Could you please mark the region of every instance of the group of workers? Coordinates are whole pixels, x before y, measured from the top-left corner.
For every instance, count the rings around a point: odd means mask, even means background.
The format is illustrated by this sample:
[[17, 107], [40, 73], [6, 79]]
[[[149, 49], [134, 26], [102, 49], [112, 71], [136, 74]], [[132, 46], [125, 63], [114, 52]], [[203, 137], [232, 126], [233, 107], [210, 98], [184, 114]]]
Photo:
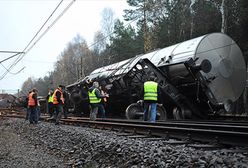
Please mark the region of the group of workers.
[[[58, 125], [60, 120], [62, 116], [63, 113], [66, 119], [67, 115], [67, 105], [66, 100], [68, 99], [67, 94], [67, 93], [64, 89], [65, 87], [61, 85], [59, 85], [57, 89], [54, 92], [50, 89], [48, 93], [47, 99], [48, 103], [48, 109], [50, 117], [55, 120], [55, 125]], [[30, 124], [37, 124], [40, 116], [40, 104], [38, 98], [38, 90], [34, 88], [30, 91], [29, 92], [27, 99], [27, 112], [26, 119], [29, 120]]]
[[59, 122], [62, 117], [63, 114], [65, 119], [66, 117], [67, 119], [67, 115], [68, 97], [69, 99], [68, 94], [63, 85], [59, 85], [57, 89], [53, 92], [53, 90], [51, 89], [49, 90], [47, 98], [48, 106], [48, 112], [51, 119], [55, 120], [55, 125], [59, 125]]
[[[144, 121], [156, 122], [157, 105], [160, 100], [160, 89], [157, 82], [155, 82], [156, 77], [154, 73], [151, 73], [148, 79], [144, 84], [142, 88], [142, 95], [144, 102], [144, 117], [143, 115]], [[48, 112], [51, 118], [55, 120], [55, 124], [58, 125], [63, 114], [65, 118], [67, 118], [68, 102], [69, 96], [65, 89], [65, 86], [59, 85], [57, 89], [53, 92], [52, 88], [49, 90], [47, 98]], [[104, 103], [109, 96], [108, 94], [103, 91], [101, 87], [97, 81], [96, 81], [92, 83], [92, 86], [88, 90], [88, 96], [91, 109], [90, 110], [90, 120], [96, 120], [99, 111], [101, 118], [105, 118], [106, 116], [105, 112]], [[39, 106], [39, 102], [37, 98], [37, 93], [38, 93], [37, 89], [33, 89], [33, 90], [29, 92], [28, 99], [28, 104], [27, 119], [29, 119], [30, 124], [37, 124], [39, 119], [40, 113]]]
[[[142, 95], [144, 102], [144, 117], [143, 115], [144, 121], [146, 121], [155, 122], [156, 120], [157, 109], [157, 105], [161, 106], [163, 104], [158, 104], [161, 100], [160, 92], [160, 88], [157, 82], [155, 82], [156, 77], [154, 73], [150, 73], [148, 80], [144, 83], [144, 84], [142, 88]], [[109, 97], [109, 95], [105, 93], [102, 93], [101, 87], [100, 87], [98, 82], [94, 82], [92, 87], [89, 88], [88, 93], [89, 101], [91, 108], [90, 115], [90, 119], [95, 121], [98, 111], [101, 113], [101, 117], [105, 119], [105, 111], [104, 106], [102, 102], [103, 99]]]

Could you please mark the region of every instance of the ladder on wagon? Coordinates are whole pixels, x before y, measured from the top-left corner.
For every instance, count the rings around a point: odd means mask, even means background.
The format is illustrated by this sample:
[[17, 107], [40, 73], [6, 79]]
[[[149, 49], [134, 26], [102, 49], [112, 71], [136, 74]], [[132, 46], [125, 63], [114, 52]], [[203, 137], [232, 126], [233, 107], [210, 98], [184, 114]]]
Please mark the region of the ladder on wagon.
[[143, 83], [147, 79], [147, 75], [151, 72], [154, 72], [157, 78], [156, 82], [157, 82], [160, 87], [162, 92], [168, 96], [174, 103], [175, 104], [175, 108], [173, 110], [173, 115], [174, 117], [177, 112], [176, 116], [180, 117], [175, 119], [183, 119], [188, 116], [192, 116], [192, 112], [195, 115], [200, 115], [196, 107], [182, 94], [181, 94], [175, 86], [171, 84], [169, 79], [165, 72], [162, 71], [151, 62], [150, 60], [146, 59], [140, 59], [129, 71], [126, 75], [132, 78], [139, 78], [139, 81]]

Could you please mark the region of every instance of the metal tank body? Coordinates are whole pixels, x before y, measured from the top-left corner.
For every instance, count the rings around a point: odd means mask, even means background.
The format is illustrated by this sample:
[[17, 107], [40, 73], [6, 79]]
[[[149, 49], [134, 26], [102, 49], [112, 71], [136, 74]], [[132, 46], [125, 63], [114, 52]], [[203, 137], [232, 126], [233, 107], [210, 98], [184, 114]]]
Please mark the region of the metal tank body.
[[246, 79], [246, 67], [242, 53], [238, 46], [230, 37], [225, 34], [221, 33], [212, 33], [203, 36], [186, 41], [161, 49], [151, 52], [147, 54], [139, 55], [133, 58], [126, 60], [104, 67], [97, 69], [88, 76], [92, 78], [98, 77], [102, 77], [107, 78], [111, 76], [115, 76], [126, 73], [141, 59], [148, 58], [156, 67], [170, 66], [169, 73], [173, 75], [170, 76], [182, 75], [185, 76], [189, 73], [185, 70], [185, 66], [178, 64], [186, 61], [190, 58], [197, 59], [196, 64], [199, 64], [205, 59], [209, 60], [212, 66], [211, 72], [207, 73], [201, 72], [205, 79], [209, 81], [208, 86], [212, 92], [212, 96], [217, 100], [211, 103], [224, 103], [228, 101], [234, 102], [239, 98], [243, 91], [245, 87]]
[[[128, 109], [129, 105], [134, 103], [141, 99], [142, 99], [138, 93], [142, 86], [143, 82], [147, 80], [147, 69], [142, 69], [146, 72], [142, 74], [137, 74], [138, 78], [133, 78], [130, 74], [141, 60], [148, 59], [154, 67], [163, 72], [167, 75], [166, 78], [171, 86], [178, 90], [177, 93], [179, 93], [189, 100], [188, 105], [191, 104], [196, 107], [197, 111], [193, 112], [196, 114], [198, 110], [205, 114], [211, 111], [213, 114], [216, 105], [216, 110], [219, 110], [219, 106], [227, 107], [232, 105], [242, 94], [246, 83], [246, 67], [242, 53], [237, 44], [228, 36], [222, 33], [212, 33], [189, 40], [161, 49], [156, 50], [146, 54], [142, 54], [120, 62], [96, 69], [84, 79], [67, 87], [73, 94], [77, 93], [75, 99], [76, 100], [81, 97], [82, 101], [73, 101], [77, 104], [83, 104], [87, 103], [87, 97], [88, 79], [101, 82], [103, 81], [105, 86], [108, 86], [108, 91], [110, 98], [108, 103], [112, 110], [116, 113], [124, 109]], [[168, 101], [168, 93], [166, 98], [165, 96], [165, 102], [163, 103], [168, 113], [172, 113], [173, 110], [176, 103], [172, 101]], [[186, 65], [188, 60], [193, 60], [195, 65], [202, 68], [193, 75], [190, 69]], [[180, 113], [191, 113], [190, 111], [186, 106]], [[140, 110], [139, 106], [136, 103], [133, 107]], [[208, 71], [203, 71], [203, 66], [207, 67]], [[205, 66], [204, 62], [208, 62], [207, 66]], [[164, 116], [171, 114], [160, 114]], [[200, 80], [200, 88], [198, 85]]]

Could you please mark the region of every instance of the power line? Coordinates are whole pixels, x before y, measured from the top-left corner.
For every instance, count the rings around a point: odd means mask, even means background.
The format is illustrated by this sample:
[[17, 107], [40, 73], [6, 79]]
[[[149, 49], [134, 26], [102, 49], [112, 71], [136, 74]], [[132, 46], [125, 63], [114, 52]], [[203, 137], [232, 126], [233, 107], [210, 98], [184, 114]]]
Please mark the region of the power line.
[[[25, 51], [37, 36], [45, 25], [55, 12], [61, 4], [63, 1], [63, 0], [60, 1], [60, 2], [53, 11], [51, 15], [46, 20], [41, 27], [30, 41], [26, 47], [24, 48], [23, 52]], [[26, 55], [24, 54], [23, 54], [19, 56], [18, 57], [12, 64], [8, 69], [2, 76], [1, 79], [3, 79], [14, 66]]]
[[0, 51], [0, 53], [21, 53], [23, 52], [11, 51]]
[[[2, 65], [2, 68], [3, 66], [6, 71], [5, 74], [7, 72], [11, 74], [15, 75], [21, 72], [25, 67], [22, 68], [22, 69], [15, 73], [13, 73], [3, 65], [2, 62], [3, 62], [14, 57], [19, 55], [20, 54], [24, 52], [19, 52], [15, 54], [1, 61], [0, 62], [1, 66]], [[0, 81], [2, 79], [1, 77]]]
[[[25, 54], [27, 54], [34, 46], [35, 45], [36, 45], [39, 40], [50, 30], [50, 27], [51, 29], [54, 25], [63, 15], [71, 6], [76, 0], [72, 0], [71, 2], [61, 13], [53, 22], [53, 23], [48, 26], [47, 28], [38, 38], [33, 44], [26, 52]], [[21, 59], [24, 57], [23, 55]]]
[[19, 52], [1, 61], [0, 62], [1, 63], [7, 60], [19, 55], [20, 54], [24, 53], [23, 52]]
[[[24, 53], [18, 56], [18, 57], [12, 64], [5, 73], [1, 76], [0, 80], [4, 78], [8, 73], [19, 61], [23, 59], [23, 58], [33, 47], [48, 31], [59, 19], [69, 8], [76, 0], [72, 0], [71, 2], [62, 12], [55, 20], [46, 30], [33, 44], [30, 48], [28, 48], [30, 45], [40, 32], [43, 27], [44, 27], [47, 22], [55, 12], [61, 4], [64, 1], [62, 0], [61, 0], [59, 4], [56, 7], [52, 13], [45, 22], [35, 35], [24, 49], [23, 52]], [[24, 51], [27, 49], [27, 50], [25, 53]]]
[[49, 20], [58, 8], [61, 4], [63, 1], [63, 0], [60, 1], [60, 2], [53, 11], [47, 19], [43, 24], [40, 29], [39, 29], [35, 35], [30, 41], [26, 47], [24, 48], [23, 53], [25, 51], [32, 42], [37, 36], [45, 25]]
[[15, 75], [19, 73], [26, 68], [25, 66], [18, 71], [16, 72], [12, 72], [8, 70], [10, 69], [7, 69], [4, 65], [0, 63], [3, 68], [7, 71], [9, 71], [7, 72], [13, 75]]
[[17, 73], [13, 73], [8, 70], [4, 65], [0, 63], [3, 68], [7, 71], [8, 71], [8, 73], [15, 75]]

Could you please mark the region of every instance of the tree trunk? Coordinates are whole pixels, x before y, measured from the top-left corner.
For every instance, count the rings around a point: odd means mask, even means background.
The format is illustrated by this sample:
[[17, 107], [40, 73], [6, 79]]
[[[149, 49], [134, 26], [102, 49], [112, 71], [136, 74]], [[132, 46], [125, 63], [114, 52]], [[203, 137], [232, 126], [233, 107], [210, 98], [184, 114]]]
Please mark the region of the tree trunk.
[[222, 0], [221, 9], [222, 22], [221, 27], [221, 31], [222, 33], [226, 33], [226, 16], [225, 18], [226, 14], [225, 1], [226, 0]]

